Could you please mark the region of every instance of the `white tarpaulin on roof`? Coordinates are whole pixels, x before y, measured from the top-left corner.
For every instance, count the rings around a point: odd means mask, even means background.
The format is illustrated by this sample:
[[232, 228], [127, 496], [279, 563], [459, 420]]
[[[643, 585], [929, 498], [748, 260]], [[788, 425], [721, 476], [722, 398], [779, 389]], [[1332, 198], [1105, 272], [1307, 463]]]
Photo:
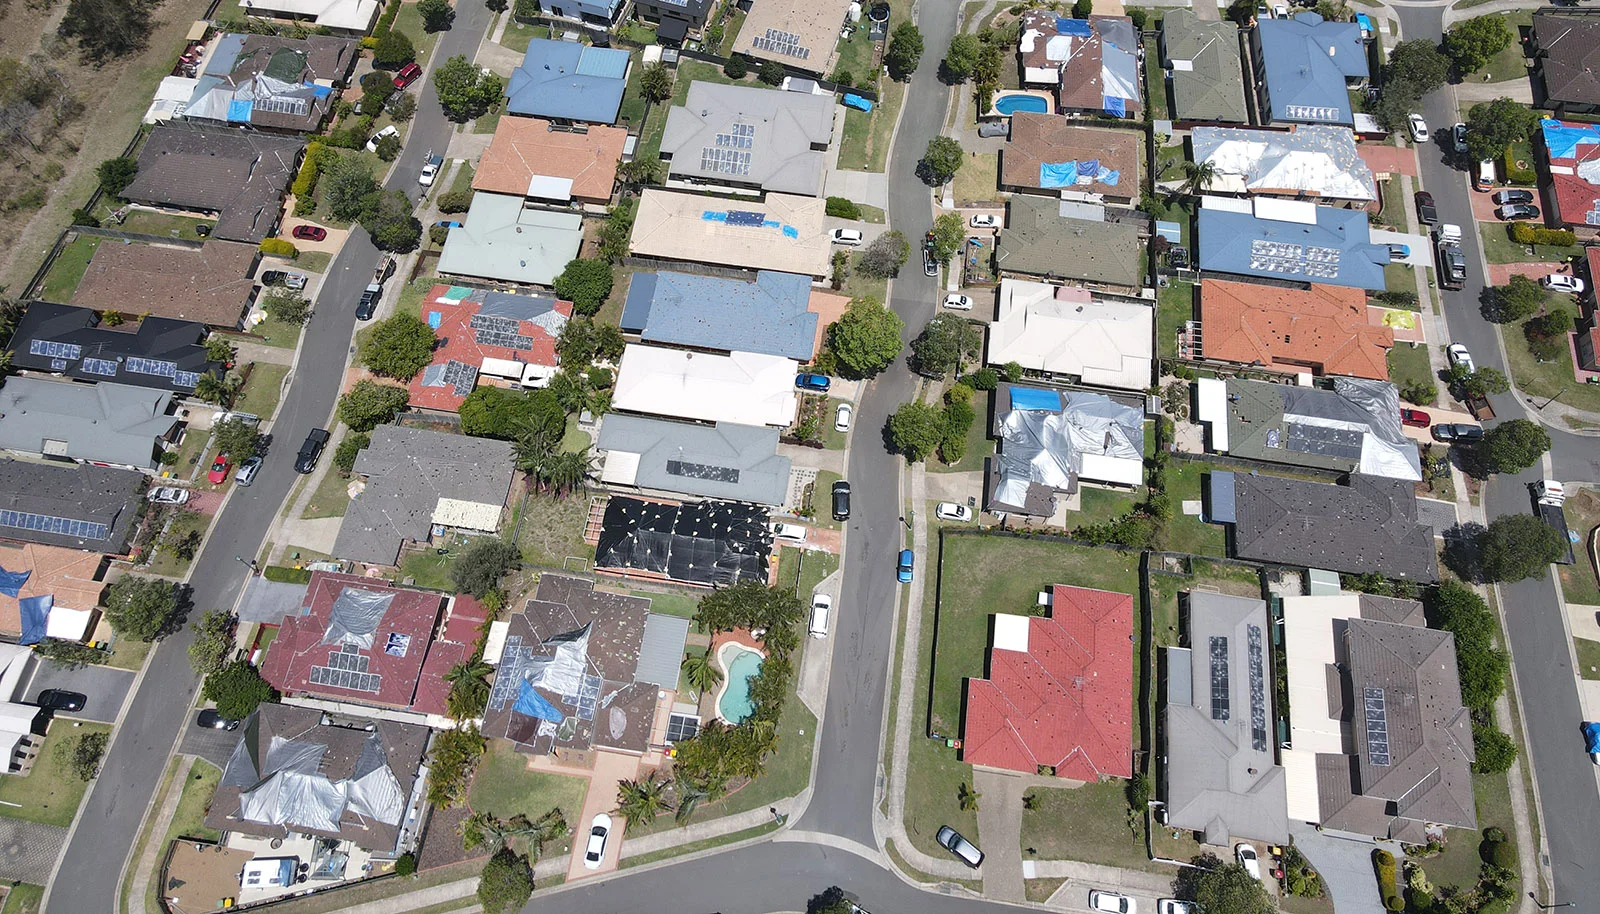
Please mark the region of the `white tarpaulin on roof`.
[[1357, 470], [1363, 474], [1413, 481], [1421, 480], [1420, 459], [1416, 443], [1404, 435], [1399, 419], [1400, 404], [1397, 387], [1389, 382], [1364, 379], [1334, 378], [1334, 396], [1318, 388], [1282, 387], [1285, 423], [1352, 431], [1361, 434], [1361, 453]]
[[1102, 395], [1077, 392], [1062, 392], [1066, 405], [1061, 413], [1038, 410], [1012, 410], [1001, 420], [1000, 481], [993, 496], [996, 501], [1016, 506], [1025, 504], [1029, 483], [1037, 483], [1055, 489], [1069, 489], [1073, 473], [1083, 479], [1135, 486], [1143, 480], [1143, 416], [1137, 408], [1122, 405]]
[[1196, 161], [1212, 164], [1214, 171], [1212, 188], [1222, 192], [1275, 191], [1305, 192], [1342, 199], [1370, 201], [1376, 198], [1376, 188], [1371, 170], [1359, 156], [1353, 133], [1348, 128], [1305, 124], [1291, 133], [1237, 128], [1196, 127], [1191, 134]]
[[536, 657], [526, 665], [524, 677], [531, 686], [546, 689], [560, 695], [575, 695], [580, 692], [588, 666], [587, 648], [592, 625], [586, 623], [583, 627], [575, 631], [554, 636], [541, 643], [546, 647], [555, 647], [554, 653], [547, 657]]
[[240, 795], [241, 813], [246, 820], [262, 824], [287, 825], [327, 832], [337, 832], [346, 800], [345, 791], [324, 776], [288, 771], [270, 775], [261, 783]]
[[353, 644], [362, 649], [371, 649], [375, 632], [394, 596], [393, 592], [374, 591], [356, 587], [345, 587], [331, 606], [328, 626], [321, 643], [325, 645], [340, 644]]

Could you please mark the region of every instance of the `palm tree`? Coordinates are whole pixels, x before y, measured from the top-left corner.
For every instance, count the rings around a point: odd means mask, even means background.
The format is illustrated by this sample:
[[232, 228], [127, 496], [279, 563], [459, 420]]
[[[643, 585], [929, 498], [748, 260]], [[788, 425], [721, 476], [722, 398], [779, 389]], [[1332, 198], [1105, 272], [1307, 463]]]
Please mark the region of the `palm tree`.
[[1204, 192], [1210, 188], [1216, 176], [1216, 172], [1214, 164], [1208, 161], [1199, 163], [1193, 162], [1184, 162], [1185, 184], [1187, 192], [1192, 195], [1197, 195]]
[[657, 779], [653, 770], [646, 778], [620, 781], [618, 785], [618, 805], [614, 811], [626, 819], [625, 835], [637, 824], [650, 823], [662, 812], [670, 808], [665, 796], [666, 781]]
[[705, 653], [687, 655], [682, 665], [685, 677], [690, 686], [702, 693], [713, 690], [723, 679], [723, 674], [711, 660], [709, 647]]
[[976, 811], [979, 807], [978, 801], [981, 796], [971, 785], [964, 781], [958, 785], [958, 806], [963, 811]]
[[677, 807], [675, 815], [675, 822], [680, 825], [686, 824], [701, 803], [706, 801], [710, 795], [710, 791], [700, 785], [691, 782], [683, 778], [679, 778], [675, 782], [674, 787], [677, 799]]
[[450, 685], [447, 701], [448, 710], [452, 718], [462, 720], [477, 716], [488, 702], [490, 689], [487, 679], [494, 668], [480, 659], [455, 665], [444, 677]]
[[562, 451], [552, 454], [532, 471], [540, 481], [542, 487], [559, 497], [564, 496], [576, 488], [583, 487], [589, 467], [589, 451], [587, 447], [577, 452]]

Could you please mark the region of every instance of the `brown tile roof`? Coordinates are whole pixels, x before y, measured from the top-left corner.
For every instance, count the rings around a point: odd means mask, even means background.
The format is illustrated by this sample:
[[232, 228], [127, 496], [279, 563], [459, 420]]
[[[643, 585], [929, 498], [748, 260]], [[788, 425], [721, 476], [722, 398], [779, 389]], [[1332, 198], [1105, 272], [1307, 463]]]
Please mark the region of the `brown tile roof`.
[[472, 184], [475, 189], [521, 196], [526, 195], [530, 178], [535, 174], [572, 179], [572, 196], [597, 201], [609, 200], [615, 179], [617, 162], [622, 155], [627, 133], [625, 129], [606, 126], [589, 126], [587, 133], [553, 129], [549, 120], [514, 117], [501, 119], [487, 150], [482, 155]]
[[1588, 16], [1567, 16], [1540, 13], [1533, 17], [1534, 42], [1537, 46], [1538, 64], [1544, 83], [1547, 97], [1553, 102], [1580, 105], [1600, 105], [1600, 74], [1595, 71], [1600, 65], [1600, 21]]
[[1387, 379], [1387, 352], [1395, 344], [1392, 330], [1368, 323], [1364, 291], [1359, 289], [1316, 284], [1304, 291], [1238, 282], [1207, 279], [1201, 283], [1201, 310], [1203, 357], [1247, 364], [1258, 360], [1266, 368], [1310, 368], [1314, 373], [1379, 379]]
[[138, 175], [122, 194], [129, 201], [220, 213], [211, 237], [256, 244], [271, 234], [279, 223], [285, 193], [294, 178], [304, 144], [300, 137], [285, 137], [262, 133], [167, 124], [154, 128], [138, 158]]
[[1095, 182], [1072, 189], [1129, 198], [1138, 196], [1141, 137], [1139, 132], [1074, 126], [1060, 115], [1019, 112], [1011, 117], [1010, 138], [1001, 155], [1001, 184], [1008, 186], [1040, 188], [1040, 164], [1098, 160], [1105, 167], [1121, 173], [1115, 186]]
[[15, 635], [21, 632], [19, 600], [35, 596], [52, 595], [56, 607], [85, 611], [95, 609], [105, 584], [100, 578], [105, 560], [102, 554], [74, 549], [30, 543], [0, 544], [0, 567], [12, 572], [30, 571], [30, 577], [20, 590], [17, 599], [0, 595], [0, 632]]
[[190, 320], [218, 327], [237, 328], [253, 294], [255, 286], [249, 276], [259, 255], [256, 246], [224, 241], [207, 241], [200, 249], [120, 243], [108, 239], [99, 246], [69, 304], [96, 310]]

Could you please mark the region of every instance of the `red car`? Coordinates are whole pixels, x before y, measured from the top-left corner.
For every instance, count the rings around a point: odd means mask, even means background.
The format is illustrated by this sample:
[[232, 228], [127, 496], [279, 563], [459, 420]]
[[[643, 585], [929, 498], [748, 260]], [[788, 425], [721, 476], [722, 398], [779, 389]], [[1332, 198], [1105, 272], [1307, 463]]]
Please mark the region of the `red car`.
[[231, 467], [231, 463], [227, 454], [219, 452], [216, 456], [207, 475], [208, 481], [214, 485], [222, 485], [227, 481]]
[[1428, 413], [1415, 409], [1403, 408], [1400, 412], [1401, 420], [1404, 425], [1421, 428], [1428, 428], [1431, 424], [1431, 418]]
[[417, 79], [422, 74], [422, 69], [418, 63], [412, 62], [407, 64], [399, 70], [393, 79], [393, 85], [398, 89], [404, 89]]
[[327, 233], [325, 229], [317, 226], [303, 224], [294, 227], [291, 233], [293, 238], [314, 241], [321, 241], [325, 240]]

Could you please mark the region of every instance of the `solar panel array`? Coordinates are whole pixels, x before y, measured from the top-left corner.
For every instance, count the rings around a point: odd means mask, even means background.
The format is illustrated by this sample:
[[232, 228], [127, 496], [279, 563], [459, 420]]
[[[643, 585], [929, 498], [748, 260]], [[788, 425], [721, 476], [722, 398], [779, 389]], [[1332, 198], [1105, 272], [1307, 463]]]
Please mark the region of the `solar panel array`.
[[116, 377], [119, 367], [117, 361], [97, 358], [85, 358], [82, 363], [82, 370], [87, 373], [109, 377]]
[[520, 350], [530, 349], [533, 345], [533, 339], [520, 333], [520, 321], [510, 318], [478, 314], [470, 318], [469, 325], [475, 332], [475, 336], [477, 344]]
[[201, 374], [190, 371], [176, 371], [172, 377], [174, 384], [178, 386], [193, 388], [197, 386]]
[[296, 116], [304, 116], [309, 113], [310, 107], [309, 99], [301, 98], [268, 97], [255, 99], [252, 104], [253, 109], [274, 113]]
[[80, 358], [81, 354], [81, 346], [77, 344], [63, 343], [50, 340], [36, 340], [30, 340], [29, 349], [30, 354], [34, 355], [73, 360]]
[[1286, 446], [1289, 451], [1357, 461], [1361, 458], [1363, 434], [1359, 431], [1291, 422], [1285, 422], [1285, 429], [1287, 436]]
[[491, 691], [488, 707], [494, 710], [501, 710], [514, 701], [520, 690], [518, 684], [522, 680], [524, 667], [527, 657], [522, 645], [522, 636], [507, 636], [501, 656], [501, 661]]
[[1310, 245], [1256, 239], [1251, 242], [1249, 265], [1252, 270], [1263, 272], [1331, 279], [1338, 276], [1342, 253], [1339, 249]]
[[756, 129], [755, 125], [737, 123], [732, 126], [730, 133], [719, 133], [715, 135], [715, 145], [719, 147], [748, 150], [753, 148], [753, 141]]
[[670, 714], [665, 740], [669, 745], [692, 738], [699, 732], [700, 720], [698, 716], [675, 713]]
[[1211, 716], [1214, 721], [1229, 721], [1231, 714], [1229, 657], [1228, 652], [1228, 639], [1224, 636], [1211, 636], [1209, 640], [1210, 681], [1211, 701]]
[[599, 676], [591, 675], [585, 675], [577, 695], [563, 695], [562, 699], [576, 708], [576, 716], [583, 720], [590, 721], [594, 719], [599, 697], [602, 680]]
[[809, 48], [800, 45], [800, 35], [778, 29], [768, 28], [764, 35], [756, 36], [751, 43], [755, 50], [763, 50], [805, 60], [809, 58]]
[[368, 672], [370, 658], [355, 652], [354, 645], [343, 645], [340, 650], [330, 652], [328, 666], [311, 666], [308, 678], [312, 684], [341, 688], [350, 690], [376, 693], [380, 690], [381, 675]]
[[760, 227], [765, 224], [767, 214], [760, 212], [729, 210], [726, 215], [726, 224], [731, 226], [752, 227]]
[[1265, 695], [1262, 629], [1255, 625], [1247, 625], [1247, 648], [1249, 671], [1251, 739], [1253, 749], [1257, 751], [1267, 751], [1267, 708]]
[[478, 374], [478, 367], [454, 360], [450, 360], [444, 367], [443, 378], [445, 384], [452, 387], [456, 396], [465, 397], [471, 394], [476, 385]]
[[1387, 716], [1384, 689], [1375, 687], [1364, 687], [1363, 694], [1367, 745], [1369, 761], [1372, 765], [1387, 766], [1391, 763], [1387, 725]]
[[732, 484], [737, 484], [740, 478], [739, 468], [709, 465], [679, 460], [668, 460], [666, 464], [666, 472], [673, 476]]
[[[702, 148], [702, 156], [700, 167], [701, 172], [746, 176], [750, 175], [751, 153], [730, 149], [707, 146]], [[733, 224], [731, 218], [728, 223]]]
[[0, 510], [0, 526], [54, 534], [89, 540], [108, 540], [110, 535], [109, 525], [88, 521], [9, 510]]
[[125, 367], [129, 372], [169, 378], [174, 378], [178, 370], [175, 362], [164, 360], [159, 360], [129, 356], [125, 362]]

